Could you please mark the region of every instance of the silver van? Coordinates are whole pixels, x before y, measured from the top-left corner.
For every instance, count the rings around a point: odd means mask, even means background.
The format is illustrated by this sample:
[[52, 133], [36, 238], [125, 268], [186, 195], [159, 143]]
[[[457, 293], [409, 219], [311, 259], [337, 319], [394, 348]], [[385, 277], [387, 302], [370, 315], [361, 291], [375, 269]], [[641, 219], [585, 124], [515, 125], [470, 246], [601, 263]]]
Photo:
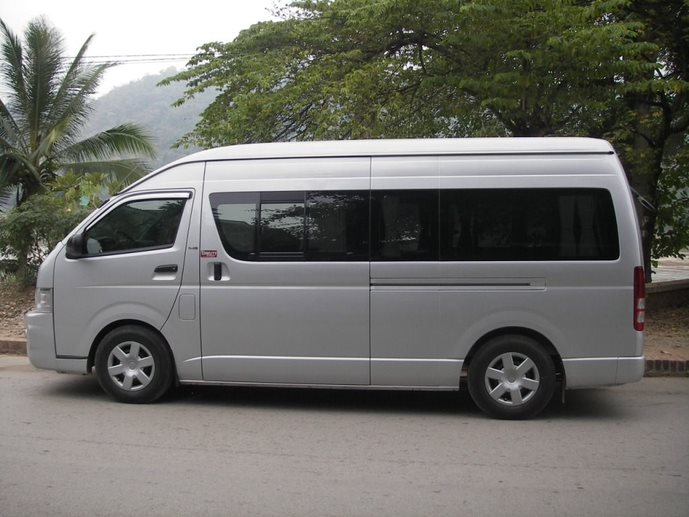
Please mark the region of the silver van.
[[84, 374], [94, 371], [103, 389], [117, 400], [136, 403], [156, 401], [175, 383], [380, 389], [455, 390], [467, 388], [476, 404], [489, 415], [501, 418], [533, 417], [547, 405], [557, 388], [576, 388], [637, 382], [643, 375], [644, 279], [639, 231], [630, 189], [615, 151], [606, 141], [580, 138], [505, 138], [499, 139], [387, 140], [242, 145], [199, 152], [163, 167], [119, 193], [81, 223], [46, 259], [38, 275], [35, 309], [27, 315], [29, 357], [34, 367]]

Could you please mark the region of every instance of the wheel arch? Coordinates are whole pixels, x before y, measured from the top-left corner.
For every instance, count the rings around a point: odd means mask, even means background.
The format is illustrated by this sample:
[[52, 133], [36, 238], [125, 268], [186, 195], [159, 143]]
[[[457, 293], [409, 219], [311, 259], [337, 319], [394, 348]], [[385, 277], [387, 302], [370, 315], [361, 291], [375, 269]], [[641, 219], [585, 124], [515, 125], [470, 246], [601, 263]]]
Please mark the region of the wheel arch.
[[105, 336], [112, 331], [118, 328], [129, 325], [137, 326], [145, 328], [153, 332], [158, 335], [164, 344], [173, 366], [173, 373], [176, 384], [177, 380], [177, 371], [174, 354], [172, 352], [170, 345], [164, 335], [157, 329], [153, 326], [140, 320], [130, 319], [125, 319], [112, 322], [106, 326], [97, 334], [92, 343], [89, 352], [87, 362], [87, 371], [90, 373], [94, 365], [96, 350]]
[[556, 380], [563, 383], [565, 379], [565, 372], [561, 356], [554, 345], [551, 340], [541, 333], [532, 329], [526, 327], [512, 326], [508, 326], [492, 330], [478, 339], [470, 349], [463, 362], [461, 376], [461, 382], [463, 385], [466, 381], [468, 369], [475, 354], [484, 344], [496, 337], [506, 335], [518, 335], [528, 337], [534, 340], [547, 351], [552, 358], [556, 371]]

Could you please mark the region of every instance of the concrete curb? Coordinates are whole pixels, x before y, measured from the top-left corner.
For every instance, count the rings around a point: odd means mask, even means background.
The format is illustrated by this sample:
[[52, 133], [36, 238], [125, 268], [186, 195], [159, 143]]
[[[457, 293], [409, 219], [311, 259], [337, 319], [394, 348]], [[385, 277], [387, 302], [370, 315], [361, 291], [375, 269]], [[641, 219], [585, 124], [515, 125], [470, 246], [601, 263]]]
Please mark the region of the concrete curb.
[[684, 305], [689, 304], [689, 279], [682, 279], [680, 280], [666, 281], [653, 284], [646, 284], [647, 304], [647, 309], [652, 311], [654, 310]]
[[27, 355], [26, 339], [16, 338], [0, 337], [0, 354], [21, 355]]
[[[680, 377], [689, 376], [689, 361], [681, 360], [672, 360], [647, 358], [646, 361], [644, 376], [651, 377], [665, 376]], [[18, 338], [6, 338], [0, 337], [0, 354], [19, 355], [27, 355], [26, 340]]]
[[660, 359], [646, 359], [646, 364], [644, 376], [650, 377], [661, 376], [665, 376], [682, 377], [689, 376], [689, 361]]

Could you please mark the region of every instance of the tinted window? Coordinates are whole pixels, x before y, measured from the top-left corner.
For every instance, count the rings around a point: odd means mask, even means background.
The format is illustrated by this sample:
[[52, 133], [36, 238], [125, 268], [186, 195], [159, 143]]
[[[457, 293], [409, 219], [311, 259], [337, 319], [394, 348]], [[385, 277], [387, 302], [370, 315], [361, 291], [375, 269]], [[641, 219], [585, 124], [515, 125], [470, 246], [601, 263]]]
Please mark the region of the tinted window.
[[601, 189], [476, 189], [468, 190], [440, 191], [441, 237], [441, 260], [493, 261], [556, 260], [612, 260], [618, 258], [619, 252], [616, 223], [610, 193]]
[[368, 260], [369, 237], [368, 208], [368, 192], [347, 191], [335, 192], [313, 192], [215, 193], [209, 196], [216, 225], [225, 250], [233, 257], [244, 260], [267, 260], [272, 261], [295, 260]]
[[244, 260], [255, 260], [256, 250], [259, 197], [258, 193], [215, 193], [210, 196], [213, 214], [217, 229], [223, 245], [228, 254], [236, 258]]
[[306, 223], [307, 239], [307, 260], [368, 260], [369, 252], [369, 192], [315, 192], [307, 194], [307, 219]]
[[153, 199], [149, 200], [130, 201], [117, 207], [85, 232], [85, 240], [88, 254], [95, 254], [156, 249], [173, 246], [186, 200], [182, 199]]
[[373, 260], [395, 261], [438, 260], [438, 190], [430, 190], [406, 191], [373, 191], [372, 196], [372, 234], [374, 245], [372, 256]]
[[261, 259], [303, 259], [305, 222], [304, 193], [262, 193], [260, 197], [259, 228], [259, 251]]
[[369, 215], [370, 211], [371, 259], [381, 261], [498, 261], [613, 260], [619, 256], [617, 229], [610, 193], [602, 189], [466, 189], [460, 190], [372, 191], [369, 211], [369, 193], [360, 191], [314, 192], [220, 193], [210, 195], [214, 218], [224, 247], [231, 256], [245, 260], [367, 260], [369, 255]]

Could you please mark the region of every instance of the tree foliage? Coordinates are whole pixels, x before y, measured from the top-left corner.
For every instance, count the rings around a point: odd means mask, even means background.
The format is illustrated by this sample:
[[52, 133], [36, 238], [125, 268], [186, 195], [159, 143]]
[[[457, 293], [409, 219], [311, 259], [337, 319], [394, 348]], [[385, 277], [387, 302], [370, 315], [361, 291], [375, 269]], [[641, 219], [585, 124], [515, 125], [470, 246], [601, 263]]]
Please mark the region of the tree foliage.
[[62, 38], [57, 30], [40, 18], [30, 22], [25, 30], [23, 42], [0, 19], [0, 30], [3, 40], [0, 50], [0, 76], [3, 87], [3, 97], [0, 101], [0, 190], [6, 197], [8, 190], [16, 190], [16, 204], [21, 204], [34, 195], [43, 191], [58, 175], [70, 170], [75, 173], [100, 172], [114, 177], [136, 179], [146, 168], [141, 160], [122, 156], [153, 156], [153, 149], [148, 135], [135, 124], [122, 124], [86, 138], [81, 138], [81, 131], [90, 111], [90, 100], [105, 72], [113, 64], [89, 65], [83, 60], [92, 36], [87, 39], [71, 62], [65, 58]]
[[[689, 121], [689, 5], [683, 0], [513, 0], [426, 0], [297, 0], [280, 9], [281, 20], [254, 24], [229, 43], [212, 42], [203, 46], [184, 71], [165, 81], [186, 81], [187, 91], [180, 103], [207, 89], [219, 92], [194, 130], [182, 139], [204, 147], [264, 141], [356, 138], [585, 135], [610, 139], [619, 151], [634, 187], [659, 211], [640, 209], [647, 261], [656, 242], [655, 252], [677, 254], [689, 241], [663, 233], [669, 226], [663, 204], [675, 202], [663, 189], [675, 183], [664, 178], [687, 145]], [[675, 206], [675, 217], [683, 210]]]
[[39, 267], [49, 252], [80, 222], [92, 211], [100, 206], [104, 200], [120, 190], [125, 186], [121, 180], [113, 179], [102, 173], [77, 174], [69, 172], [64, 175], [57, 177], [51, 185], [50, 192], [37, 193], [20, 205], [3, 214], [0, 219], [0, 255], [5, 258], [0, 262], [0, 277], [7, 276], [14, 277], [20, 284], [29, 285], [34, 282]]

